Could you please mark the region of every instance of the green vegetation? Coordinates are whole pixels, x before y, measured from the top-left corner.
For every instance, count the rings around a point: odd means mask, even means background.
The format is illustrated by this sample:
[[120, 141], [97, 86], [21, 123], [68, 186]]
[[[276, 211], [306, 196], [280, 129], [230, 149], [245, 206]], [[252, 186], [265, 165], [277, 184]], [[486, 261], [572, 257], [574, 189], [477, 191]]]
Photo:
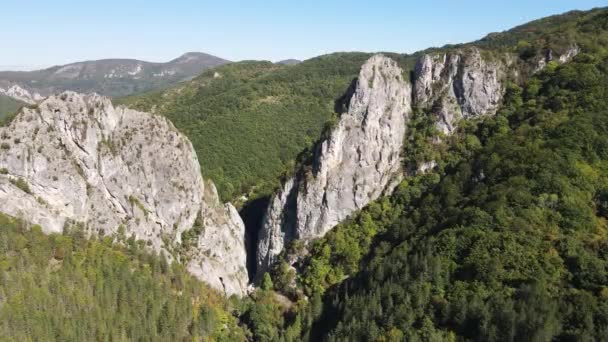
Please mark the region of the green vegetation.
[[[406, 178], [392, 196], [380, 199], [308, 246], [295, 240], [272, 270], [268, 284], [297, 304], [288, 308], [275, 304], [272, 309], [283, 318], [268, 329], [285, 340], [287, 330], [305, 340], [356, 341], [438, 341], [442, 340], [511, 341], [527, 340], [542, 341], [603, 340], [608, 334], [608, 206], [608, 171], [608, 56], [602, 44], [608, 25], [605, 10], [580, 17], [576, 24], [597, 29], [596, 40], [581, 43], [585, 52], [566, 65], [549, 64], [545, 71], [530, 79], [524, 87], [509, 83], [503, 108], [496, 117], [462, 123], [457, 133], [438, 143], [431, 138], [436, 135], [428, 115], [417, 110], [410, 125], [404, 155], [406, 168], [432, 160], [438, 165], [431, 173]], [[517, 45], [523, 59], [536, 43]], [[296, 263], [297, 276], [286, 261], [304, 254], [308, 255]]]
[[17, 110], [26, 105], [23, 103], [4, 95], [0, 95], [0, 125], [14, 113], [18, 111]]
[[[602, 10], [551, 17], [473, 43], [491, 53], [507, 51], [517, 53], [522, 64], [551, 49], [560, 54], [575, 44], [585, 51], [567, 65], [551, 64], [524, 84], [508, 84], [504, 104], [496, 116], [461, 123], [456, 133], [437, 142], [431, 116], [417, 108], [410, 123], [404, 154], [405, 170], [432, 160], [438, 164], [430, 173], [406, 177], [391, 196], [379, 199], [311, 244], [294, 241], [269, 273], [263, 275], [260, 288], [241, 300], [226, 300], [185, 273], [184, 267], [143, 251], [143, 244], [122, 236], [88, 240], [78, 230], [45, 236], [36, 228], [0, 215], [0, 336], [9, 340], [124, 340], [387, 341], [599, 341], [608, 337], [608, 50], [608, 11]], [[333, 54], [286, 67], [264, 62], [245, 62], [219, 67], [179, 87], [120, 100], [132, 107], [164, 114], [192, 139], [206, 176], [215, 179], [225, 200], [246, 194], [253, 198], [271, 193], [280, 175], [310, 154], [310, 147], [332, 123], [343, 109], [339, 100], [368, 54]], [[182, 235], [185, 251], [205, 229], [199, 216], [193, 228]], [[413, 56], [394, 56], [407, 72], [412, 69]], [[133, 206], [144, 207], [136, 198], [128, 198]], [[296, 255], [295, 271], [287, 261]]]
[[[392, 197], [370, 206], [352, 222], [343, 225], [312, 247], [313, 253], [303, 273], [303, 282], [308, 291], [324, 290], [345, 275], [352, 275], [339, 286], [326, 292], [326, 307], [312, 332], [317, 336], [329, 334], [328, 340], [472, 340], [495, 341], [532, 340], [600, 340], [608, 335], [608, 233], [605, 193], [608, 186], [608, 59], [582, 54], [573, 63], [542, 73], [524, 89], [511, 87], [505, 108], [497, 117], [462, 127], [450, 152], [452, 159], [441, 167], [439, 172], [404, 182]], [[369, 237], [378, 231], [370, 248]], [[370, 252], [361, 258], [358, 250]]]
[[22, 222], [0, 214], [0, 334], [2, 340], [13, 341], [173, 341], [192, 340], [245, 341], [246, 331], [238, 326], [235, 318], [227, 311], [230, 305], [225, 299], [192, 277], [177, 263], [168, 264], [164, 259], [147, 253], [140, 244], [130, 239], [125, 244], [113, 244], [110, 237], [99, 240], [89, 240], [79, 231], [45, 235], [38, 226], [29, 227]]
[[31, 190], [26, 180], [22, 178], [10, 178], [9, 181], [18, 188], [28, 194], [31, 194]]
[[520, 52], [520, 56], [529, 57], [538, 53], [543, 49], [550, 48], [561, 54], [575, 43], [584, 50], [595, 49], [599, 47], [604, 51], [608, 37], [607, 27], [608, 23], [608, 14], [604, 8], [585, 12], [575, 11], [536, 20], [501, 33], [493, 33], [472, 44], [495, 50], [505, 49], [510, 50], [514, 48]]
[[270, 194], [278, 184], [278, 179], [283, 172], [293, 166], [293, 162], [301, 151], [310, 146], [319, 138], [325, 122], [335, 117], [335, 101], [343, 95], [369, 54], [351, 53], [328, 55], [312, 59], [293, 66], [276, 65], [269, 62], [243, 62], [226, 65], [206, 72], [191, 82], [170, 90], [122, 99], [116, 102], [138, 109], [149, 111], [153, 109], [169, 118], [175, 126], [187, 135], [196, 149], [203, 173], [214, 181], [222, 198], [226, 200], [234, 199], [244, 194], [254, 197]]
[[131, 205], [133, 209], [136, 207], [143, 213], [147, 216], [149, 213], [149, 212], [140, 200], [134, 196], [130, 195], [127, 199], [128, 201]]

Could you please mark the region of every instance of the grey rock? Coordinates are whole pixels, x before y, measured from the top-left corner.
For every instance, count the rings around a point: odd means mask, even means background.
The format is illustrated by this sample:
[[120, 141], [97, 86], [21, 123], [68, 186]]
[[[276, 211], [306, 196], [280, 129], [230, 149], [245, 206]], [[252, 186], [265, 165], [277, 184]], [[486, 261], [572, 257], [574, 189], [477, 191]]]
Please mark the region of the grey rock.
[[[195, 152], [190, 142], [164, 117], [113, 106], [109, 99], [96, 95], [81, 95], [70, 91], [57, 96], [51, 96], [34, 109], [24, 108], [7, 126], [0, 129], [0, 211], [40, 225], [45, 233], [62, 232], [64, 228], [76, 225], [93, 234], [112, 235], [124, 230], [127, 236], [146, 241], [150, 248], [171, 257], [171, 251], [180, 245], [182, 233], [190, 228], [199, 214], [205, 222], [205, 231], [199, 239], [195, 252], [197, 265], [188, 267], [192, 272], [212, 285], [229, 293], [244, 294], [247, 284], [243, 224], [232, 206], [220, 204], [213, 186], [204, 184]], [[223, 286], [218, 281], [220, 276], [225, 280]], [[222, 245], [216, 243], [221, 235]], [[208, 272], [197, 272], [204, 267]]]
[[573, 45], [561, 55], [559, 57], [559, 62], [562, 63], [566, 63], [570, 61], [581, 52], [580, 48], [576, 45]]
[[549, 62], [553, 61], [562, 64], [571, 61], [574, 57], [580, 53], [580, 49], [578, 45], [574, 44], [565, 51], [556, 59], [554, 51], [550, 49], [546, 50], [544, 54], [535, 58], [533, 64], [534, 62], [534, 67], [533, 71], [534, 73], [538, 72], [542, 70], [547, 66]]
[[[414, 103], [418, 108], [430, 110], [435, 117], [437, 129], [445, 134], [453, 133], [461, 119], [468, 119], [495, 114], [504, 96], [507, 77], [518, 79], [521, 75], [521, 69], [529, 68], [525, 64], [517, 65], [517, 57], [511, 53], [505, 53], [491, 57], [484, 57], [479, 48], [469, 47], [447, 53], [427, 54], [418, 59], [414, 72], [414, 89], [413, 93]], [[569, 61], [580, 52], [580, 47], [573, 45], [556, 59], [553, 52], [549, 50], [537, 60], [532, 62], [532, 73], [540, 71], [551, 61], [565, 63]]]
[[321, 141], [315, 154], [313, 164], [309, 169], [304, 167], [296, 171], [295, 175], [286, 181], [282, 189], [273, 198], [265, 215], [257, 251], [258, 271], [263, 271], [274, 262], [286, 243], [294, 239], [308, 240], [322, 236], [334, 226], [352, 214], [394, 187], [402, 174], [400, 154], [408, 119], [411, 112], [411, 86], [403, 78], [403, 71], [393, 60], [382, 55], [374, 55], [363, 65], [346, 112], [342, 114], [335, 128], [331, 130], [327, 139]]
[[502, 60], [487, 60], [483, 58], [479, 49], [473, 47], [452, 52], [446, 54], [424, 55], [417, 62], [414, 73], [414, 103], [421, 108], [432, 108], [437, 120], [437, 128], [445, 134], [449, 134], [453, 132], [459, 120], [494, 114], [502, 99], [504, 92], [504, 79], [506, 75], [506, 70], [511, 64], [512, 59], [506, 58], [506, 63]]

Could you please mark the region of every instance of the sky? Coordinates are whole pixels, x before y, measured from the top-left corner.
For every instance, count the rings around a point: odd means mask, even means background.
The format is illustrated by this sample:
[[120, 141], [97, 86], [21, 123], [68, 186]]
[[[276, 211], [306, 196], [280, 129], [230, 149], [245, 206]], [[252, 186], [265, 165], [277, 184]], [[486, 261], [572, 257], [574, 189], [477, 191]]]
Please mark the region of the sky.
[[206, 52], [229, 60], [261, 59], [275, 61], [291, 58], [304, 59], [336, 51], [384, 51], [409, 53], [429, 47], [476, 40], [491, 32], [502, 31], [535, 19], [576, 9], [583, 10], [608, 5], [608, 0], [508, 0], [501, 1], [459, 0], [400, 0], [304, 0], [296, 1], [172, 0], [168, 1], [146, 0], [0, 0], [1, 25], [0, 30], [0, 70], [29, 70], [79, 61], [107, 58], [131, 58], [159, 62], [168, 61], [190, 51]]

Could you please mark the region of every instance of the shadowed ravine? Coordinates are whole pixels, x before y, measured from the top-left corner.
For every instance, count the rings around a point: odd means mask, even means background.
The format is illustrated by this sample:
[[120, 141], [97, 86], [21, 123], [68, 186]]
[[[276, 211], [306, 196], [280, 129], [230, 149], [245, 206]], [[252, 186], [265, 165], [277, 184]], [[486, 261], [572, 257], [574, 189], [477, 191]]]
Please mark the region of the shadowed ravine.
[[247, 254], [247, 270], [250, 281], [254, 281], [256, 274], [256, 260], [257, 246], [259, 233], [262, 223], [263, 217], [269, 203], [270, 197], [266, 196], [251, 201], [244, 205], [239, 213], [245, 224], [246, 233], [245, 235]]

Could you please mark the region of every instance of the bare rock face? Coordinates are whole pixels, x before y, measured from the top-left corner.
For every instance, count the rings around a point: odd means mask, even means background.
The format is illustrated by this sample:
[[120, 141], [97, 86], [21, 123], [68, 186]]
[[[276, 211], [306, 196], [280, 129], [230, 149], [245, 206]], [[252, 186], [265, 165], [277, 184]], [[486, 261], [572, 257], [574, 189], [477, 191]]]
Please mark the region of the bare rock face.
[[418, 60], [415, 70], [414, 100], [417, 106], [424, 108], [432, 108], [437, 120], [437, 128], [446, 134], [452, 133], [458, 120], [472, 118], [484, 115], [490, 115], [495, 113], [502, 99], [504, 92], [504, 80], [507, 68], [511, 63], [498, 60], [485, 60], [477, 48], [470, 48], [465, 50], [460, 50], [447, 54], [425, 55]]
[[382, 55], [375, 55], [363, 65], [346, 112], [342, 114], [337, 125], [318, 146], [311, 169], [303, 168], [284, 184], [283, 188], [271, 201], [261, 229], [257, 253], [258, 271], [263, 270], [274, 261], [287, 242], [294, 239], [310, 239], [322, 236], [334, 226], [393, 187], [401, 176], [400, 155], [407, 123], [411, 110], [411, 86], [403, 78], [403, 71], [393, 60]]
[[[506, 81], [509, 75], [514, 79], [518, 79], [520, 70], [529, 67], [525, 65], [517, 65], [517, 56], [509, 53], [484, 56], [478, 48], [470, 47], [445, 54], [431, 54], [423, 55], [417, 62], [414, 72], [414, 86], [413, 97], [415, 105], [420, 108], [430, 109], [436, 120], [437, 128], [445, 134], [451, 134], [455, 129], [459, 120], [475, 118], [486, 115], [494, 115], [502, 101], [506, 87]], [[537, 60], [533, 62], [532, 73], [540, 71], [551, 61], [566, 63], [576, 56], [581, 50], [575, 44], [556, 58], [551, 49]]]
[[236, 208], [231, 203], [221, 204], [215, 185], [209, 181], [205, 183], [202, 206], [203, 231], [198, 237], [196, 247], [191, 251], [192, 257], [187, 265], [188, 272], [204, 280], [215, 288], [222, 289], [229, 295], [233, 294], [242, 295], [246, 293], [248, 284], [248, 275], [246, 267], [247, 257], [244, 239], [245, 233], [245, 226]]
[[[197, 264], [190, 267], [191, 271], [202, 279], [230, 293], [243, 294], [247, 285], [243, 224], [232, 206], [219, 203], [213, 186], [204, 184], [196, 155], [189, 141], [165, 118], [124, 108], [114, 108], [109, 99], [95, 95], [82, 95], [71, 92], [66, 92], [58, 96], [52, 96], [33, 109], [23, 109], [7, 127], [0, 128], [0, 211], [40, 225], [46, 233], [61, 232], [66, 227], [79, 226], [92, 233], [103, 235], [124, 234], [146, 242], [149, 247], [172, 258], [171, 252], [180, 245], [182, 233], [192, 227], [198, 216], [204, 220], [204, 231], [193, 248], [200, 252], [196, 258]], [[218, 250], [206, 240], [223, 235], [225, 248]], [[196, 272], [203, 267], [213, 271]]]

